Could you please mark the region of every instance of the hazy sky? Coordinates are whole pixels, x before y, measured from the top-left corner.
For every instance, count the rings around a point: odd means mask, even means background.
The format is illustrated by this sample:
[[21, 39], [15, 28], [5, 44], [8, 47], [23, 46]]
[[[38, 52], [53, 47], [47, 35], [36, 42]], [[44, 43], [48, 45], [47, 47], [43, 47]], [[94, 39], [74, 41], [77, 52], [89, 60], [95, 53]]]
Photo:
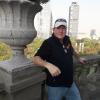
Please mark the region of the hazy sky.
[[90, 32], [91, 29], [95, 29], [96, 30], [96, 34], [100, 36], [100, 0], [50, 0], [50, 5], [52, 10], [53, 16], [53, 21], [55, 21], [57, 17], [58, 18], [62, 18], [62, 17], [67, 19], [68, 21], [68, 16], [69, 12], [67, 11], [69, 11], [69, 7], [73, 1], [74, 1], [78, 2], [79, 8], [80, 6], [79, 13], [79, 32], [87, 33], [91, 33]]

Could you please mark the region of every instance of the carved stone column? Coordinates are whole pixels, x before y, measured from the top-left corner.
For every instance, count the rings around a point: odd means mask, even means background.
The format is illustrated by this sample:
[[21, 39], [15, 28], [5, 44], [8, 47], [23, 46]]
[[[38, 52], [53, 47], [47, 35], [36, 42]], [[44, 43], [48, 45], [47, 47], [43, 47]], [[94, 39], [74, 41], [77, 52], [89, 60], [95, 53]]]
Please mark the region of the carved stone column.
[[39, 4], [38, 2], [26, 0], [0, 0], [0, 41], [4, 42], [9, 45], [10, 45], [13, 51], [13, 56], [11, 59], [1, 62], [0, 63], [0, 75], [2, 78], [3, 83], [5, 87], [4, 90], [5, 92], [2, 94], [0, 96], [2, 95], [2, 100], [40, 100], [41, 96], [41, 86], [42, 82], [45, 78], [45, 74], [42, 71], [42, 70], [37, 67], [34, 66], [36, 65], [33, 65], [32, 61], [28, 59], [24, 56], [24, 49], [26, 46], [28, 44], [33, 41], [33, 40], [36, 36], [36, 31], [34, 27], [34, 18], [37, 12], [39, 12], [42, 8]]

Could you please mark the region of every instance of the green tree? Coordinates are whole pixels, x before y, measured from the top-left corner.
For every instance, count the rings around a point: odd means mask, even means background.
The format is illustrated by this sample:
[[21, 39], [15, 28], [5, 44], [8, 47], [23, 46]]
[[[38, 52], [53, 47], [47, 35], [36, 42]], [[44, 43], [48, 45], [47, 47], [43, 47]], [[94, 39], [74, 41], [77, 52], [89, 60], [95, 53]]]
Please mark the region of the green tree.
[[43, 39], [41, 38], [35, 38], [31, 44], [27, 45], [27, 48], [25, 50], [25, 55], [29, 58], [34, 57], [32, 56], [36, 53], [43, 41]]
[[11, 52], [11, 48], [7, 45], [4, 43], [0, 42], [0, 60], [3, 61], [1, 60], [6, 60], [10, 58], [12, 56]]
[[84, 54], [82, 55], [91, 55], [98, 54], [98, 53], [100, 50], [100, 44], [98, 40], [85, 38], [83, 39], [84, 43]]

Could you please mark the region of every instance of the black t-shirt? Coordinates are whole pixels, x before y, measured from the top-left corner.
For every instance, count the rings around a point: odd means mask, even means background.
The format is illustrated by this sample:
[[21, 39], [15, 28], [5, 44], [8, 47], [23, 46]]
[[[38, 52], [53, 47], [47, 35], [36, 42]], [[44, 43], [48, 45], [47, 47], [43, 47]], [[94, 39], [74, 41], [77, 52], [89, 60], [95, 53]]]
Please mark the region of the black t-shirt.
[[45, 40], [35, 55], [35, 56], [39, 56], [43, 59], [57, 66], [58, 66], [61, 71], [61, 74], [59, 76], [53, 77], [51, 75], [47, 69], [46, 70], [47, 75], [47, 79], [46, 81], [47, 85], [55, 87], [70, 87], [73, 81], [73, 48], [71, 44], [70, 40], [68, 36], [65, 36], [63, 40], [63, 44], [60, 42], [58, 38], [56, 38], [53, 34], [52, 37], [49, 38]]

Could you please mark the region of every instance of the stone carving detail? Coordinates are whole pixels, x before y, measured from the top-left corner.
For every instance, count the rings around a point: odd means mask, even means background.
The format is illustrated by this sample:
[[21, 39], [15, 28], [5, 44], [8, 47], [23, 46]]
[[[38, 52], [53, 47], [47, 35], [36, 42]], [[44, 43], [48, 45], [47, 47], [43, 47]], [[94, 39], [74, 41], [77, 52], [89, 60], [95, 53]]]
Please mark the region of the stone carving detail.
[[36, 31], [34, 27], [34, 17], [37, 12], [41, 10], [41, 7], [38, 7], [39, 5], [33, 2], [32, 4], [27, 2], [22, 2], [22, 3], [18, 1], [9, 1], [11, 2], [0, 1], [0, 14], [1, 12], [0, 17], [0, 40], [1, 40], [12, 46], [16, 45], [17, 46], [24, 46], [31, 42], [36, 35]]

